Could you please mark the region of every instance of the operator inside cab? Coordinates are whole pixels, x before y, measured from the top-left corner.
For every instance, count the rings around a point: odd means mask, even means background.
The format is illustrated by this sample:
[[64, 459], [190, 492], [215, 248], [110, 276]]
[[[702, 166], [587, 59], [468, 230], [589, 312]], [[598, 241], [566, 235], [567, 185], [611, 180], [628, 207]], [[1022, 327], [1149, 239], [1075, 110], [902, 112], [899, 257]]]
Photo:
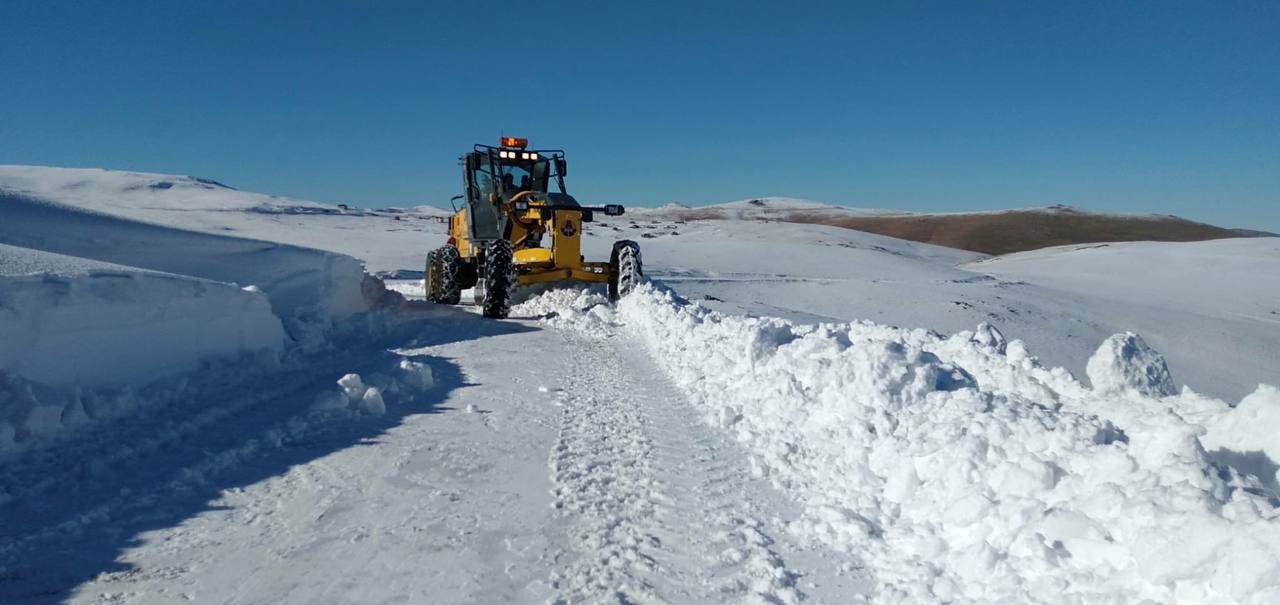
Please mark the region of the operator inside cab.
[[525, 160], [511, 163], [503, 162], [500, 167], [503, 191], [509, 195], [524, 191], [547, 192], [547, 184], [548, 160], [535, 160], [531, 161]]

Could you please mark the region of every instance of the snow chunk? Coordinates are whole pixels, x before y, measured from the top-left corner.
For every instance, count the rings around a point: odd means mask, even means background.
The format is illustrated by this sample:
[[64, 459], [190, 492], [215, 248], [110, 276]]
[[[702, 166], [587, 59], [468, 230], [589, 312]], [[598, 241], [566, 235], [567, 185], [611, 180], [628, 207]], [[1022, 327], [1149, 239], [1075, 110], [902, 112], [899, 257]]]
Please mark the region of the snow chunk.
[[1164, 358], [1135, 333], [1115, 334], [1106, 340], [1088, 362], [1086, 371], [1095, 390], [1114, 393], [1132, 389], [1141, 394], [1155, 397], [1175, 395], [1177, 391]]
[[385, 415], [386, 411], [386, 406], [382, 397], [382, 393], [377, 387], [369, 387], [363, 395], [360, 404], [360, 409], [366, 413], [377, 416]]
[[434, 377], [431, 368], [425, 364], [407, 359], [402, 359], [399, 365], [401, 372], [401, 379], [407, 389], [426, 390], [433, 388], [435, 384]]
[[353, 373], [349, 373], [340, 378], [337, 383], [342, 389], [350, 402], [357, 402], [361, 400], [366, 392], [366, 388], [360, 375]]
[[988, 348], [1002, 355], [1006, 354], [1007, 346], [1007, 342], [1002, 332], [994, 326], [988, 323], [984, 322], [979, 324], [974, 334], [971, 338], [973, 342]]

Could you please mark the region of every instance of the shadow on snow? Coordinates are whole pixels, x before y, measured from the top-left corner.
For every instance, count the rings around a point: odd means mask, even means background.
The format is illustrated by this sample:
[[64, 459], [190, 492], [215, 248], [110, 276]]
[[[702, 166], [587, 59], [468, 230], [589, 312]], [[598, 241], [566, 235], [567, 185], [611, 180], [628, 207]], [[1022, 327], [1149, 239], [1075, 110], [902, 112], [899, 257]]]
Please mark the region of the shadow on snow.
[[[203, 371], [192, 377], [191, 395], [97, 425], [71, 441], [11, 459], [0, 471], [0, 603], [53, 603], [71, 598], [79, 585], [95, 578], [127, 577], [148, 572], [120, 560], [127, 550], [142, 544], [144, 533], [174, 527], [202, 513], [228, 507], [216, 503], [226, 490], [248, 486], [285, 473], [291, 468], [352, 446], [370, 445], [409, 415], [444, 413], [440, 405], [454, 390], [468, 386], [457, 364], [431, 355], [407, 357], [430, 366], [435, 380], [434, 388], [388, 401], [386, 415], [376, 417], [346, 412], [315, 414], [310, 411], [318, 392], [337, 389], [336, 380], [346, 373], [389, 373], [405, 356], [393, 351], [537, 330], [516, 322], [483, 321], [463, 312], [444, 311], [430, 317], [402, 319], [384, 336], [335, 340], [332, 350], [308, 355], [282, 369], [260, 371], [240, 365]], [[199, 384], [206, 373], [216, 375], [208, 384]]]

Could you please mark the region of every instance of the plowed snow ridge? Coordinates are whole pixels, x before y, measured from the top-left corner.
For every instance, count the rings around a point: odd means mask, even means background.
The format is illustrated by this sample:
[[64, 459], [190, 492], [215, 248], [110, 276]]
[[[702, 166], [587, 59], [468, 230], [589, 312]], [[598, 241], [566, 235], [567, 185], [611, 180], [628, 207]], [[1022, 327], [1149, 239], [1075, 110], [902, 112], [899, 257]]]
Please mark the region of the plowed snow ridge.
[[[1185, 390], [1175, 395], [1162, 359], [1135, 335], [1117, 335], [1106, 343], [1089, 363], [1091, 389], [1063, 370], [1043, 368], [1019, 341], [1008, 342], [990, 325], [948, 337], [921, 330], [904, 330], [862, 322], [805, 326], [777, 319], [728, 316], [683, 301], [667, 290], [646, 286], [611, 309], [583, 296], [552, 292], [530, 303], [553, 312], [550, 323], [586, 330], [622, 330], [638, 337], [655, 360], [715, 425], [724, 428], [751, 451], [758, 470], [805, 505], [807, 516], [792, 529], [868, 559], [880, 602], [948, 601], [1074, 603], [1155, 601], [1272, 603], [1280, 600], [1280, 534], [1275, 495], [1257, 480], [1212, 463], [1197, 437], [1231, 411], [1226, 403]], [[1280, 410], [1280, 390], [1262, 385], [1240, 408]]]

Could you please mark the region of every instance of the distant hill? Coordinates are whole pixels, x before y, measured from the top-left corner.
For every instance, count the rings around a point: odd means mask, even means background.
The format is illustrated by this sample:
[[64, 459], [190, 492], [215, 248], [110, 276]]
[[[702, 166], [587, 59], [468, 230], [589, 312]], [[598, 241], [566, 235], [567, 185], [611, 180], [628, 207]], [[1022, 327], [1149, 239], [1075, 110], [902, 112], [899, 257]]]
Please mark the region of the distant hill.
[[1263, 231], [1225, 228], [1168, 215], [1092, 213], [1061, 205], [1039, 208], [987, 212], [931, 214], [850, 208], [782, 198], [762, 198], [696, 208], [678, 209], [668, 207], [656, 211], [677, 219], [752, 219], [828, 225], [982, 253], [997, 255], [1063, 245], [1128, 241], [1196, 241], [1231, 238], [1277, 236]]

